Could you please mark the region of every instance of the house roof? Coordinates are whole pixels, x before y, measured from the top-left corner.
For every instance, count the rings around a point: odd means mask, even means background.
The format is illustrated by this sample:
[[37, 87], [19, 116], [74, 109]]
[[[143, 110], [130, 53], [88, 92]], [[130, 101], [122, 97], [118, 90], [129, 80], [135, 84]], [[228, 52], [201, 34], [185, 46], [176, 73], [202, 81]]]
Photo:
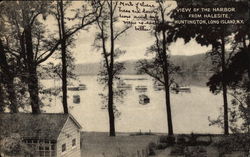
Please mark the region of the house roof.
[[69, 117], [73, 120], [76, 125], [80, 129], [81, 127], [74, 118], [70, 114], [46, 113], [39, 114], [23, 113], [0, 113], [0, 137], [4, 137], [8, 136], [13, 133], [19, 133], [21, 137], [25, 138], [36, 139], [41, 139], [56, 140], [59, 135], [61, 130]]

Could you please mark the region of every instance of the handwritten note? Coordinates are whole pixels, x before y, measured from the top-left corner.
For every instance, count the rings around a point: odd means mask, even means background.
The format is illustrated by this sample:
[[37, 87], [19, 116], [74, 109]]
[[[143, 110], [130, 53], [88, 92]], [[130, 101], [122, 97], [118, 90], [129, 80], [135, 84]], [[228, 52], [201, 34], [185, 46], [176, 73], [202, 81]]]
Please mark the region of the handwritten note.
[[125, 24], [129, 25], [133, 25], [134, 29], [137, 31], [150, 31], [152, 27], [155, 23], [157, 18], [157, 12], [155, 4], [151, 1], [141, 1], [137, 2], [129, 1], [120, 1], [118, 5], [118, 9], [119, 19]]

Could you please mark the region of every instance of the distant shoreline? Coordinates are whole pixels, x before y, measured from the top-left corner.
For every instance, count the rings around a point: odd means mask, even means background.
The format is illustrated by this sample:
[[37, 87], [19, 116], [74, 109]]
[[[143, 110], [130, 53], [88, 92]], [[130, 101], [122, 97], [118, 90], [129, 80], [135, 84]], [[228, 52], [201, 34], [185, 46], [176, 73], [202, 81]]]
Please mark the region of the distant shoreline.
[[[119, 136], [164, 136], [169, 134], [167, 133], [151, 132], [151, 135], [143, 135], [145, 134], [139, 135], [134, 135], [140, 132], [116, 132], [116, 135]], [[93, 131], [81, 131], [81, 134], [89, 134], [104, 135], [109, 135], [109, 132], [101, 132], [97, 131], [99, 132]], [[194, 134], [200, 136], [221, 136], [225, 135], [222, 133], [220, 134], [216, 133], [218, 134], [209, 133], [192, 133]], [[188, 135], [193, 134], [191, 133], [178, 133], [176, 134], [174, 135]], [[144, 133], [149, 133], [147, 132], [141, 132]], [[234, 134], [229, 134], [232, 135]]]

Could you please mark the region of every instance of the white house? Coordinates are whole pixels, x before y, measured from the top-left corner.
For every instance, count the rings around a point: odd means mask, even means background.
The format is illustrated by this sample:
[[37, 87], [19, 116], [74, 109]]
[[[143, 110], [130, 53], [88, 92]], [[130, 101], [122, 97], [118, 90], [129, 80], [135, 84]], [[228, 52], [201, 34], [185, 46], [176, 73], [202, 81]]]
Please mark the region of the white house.
[[13, 114], [9, 113], [0, 113], [0, 139], [11, 136], [13, 134], [19, 134], [23, 142], [26, 143], [29, 148], [33, 154], [28, 156], [41, 157], [81, 157], [80, 144], [80, 132], [81, 126], [74, 118], [71, 114], [60, 114], [44, 113], [40, 114], [22, 113], [17, 113]]

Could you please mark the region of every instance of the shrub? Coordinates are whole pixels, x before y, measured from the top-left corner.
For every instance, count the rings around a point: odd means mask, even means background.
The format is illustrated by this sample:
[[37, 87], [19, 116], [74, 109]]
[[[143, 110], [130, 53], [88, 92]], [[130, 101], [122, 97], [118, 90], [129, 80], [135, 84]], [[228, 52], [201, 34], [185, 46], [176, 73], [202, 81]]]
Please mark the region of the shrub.
[[193, 149], [189, 150], [190, 149], [186, 149], [186, 151], [184, 151], [184, 153], [185, 157], [206, 157], [207, 156], [207, 152], [205, 148], [198, 146], [194, 146]]
[[0, 152], [9, 156], [22, 156], [31, 155], [33, 154], [33, 150], [29, 147], [28, 146], [28, 145], [23, 142], [21, 136], [18, 134], [12, 134], [9, 136], [5, 137], [0, 140]]
[[199, 150], [200, 153], [206, 153], [207, 151], [204, 147], [200, 147]]
[[212, 142], [212, 137], [209, 135], [202, 135], [191, 133], [191, 134], [188, 139], [188, 141], [186, 141], [186, 145], [191, 146], [207, 146], [211, 144]]
[[177, 140], [177, 144], [180, 144], [185, 145], [186, 143], [186, 139], [183, 137], [178, 137]]
[[165, 149], [168, 147], [168, 144], [164, 143], [159, 143], [156, 147], [156, 149], [160, 150]]
[[160, 136], [159, 141], [161, 143], [167, 143], [167, 136]]
[[246, 134], [241, 134], [243, 135], [237, 134], [239, 135], [232, 135], [227, 137], [223, 137], [222, 140], [215, 143], [214, 144], [219, 150], [221, 154], [226, 153], [230, 153], [234, 151], [238, 151], [249, 152], [250, 147], [249, 142], [250, 144], [250, 136]]
[[170, 153], [172, 155], [184, 155], [184, 151], [185, 147], [181, 145], [178, 145], [174, 146]]
[[195, 145], [206, 146], [210, 145], [211, 143], [212, 142], [202, 141], [196, 141]]
[[192, 133], [191, 134], [189, 140], [189, 145], [194, 146], [198, 145], [197, 144], [197, 140], [198, 136], [196, 134]]
[[170, 145], [174, 145], [175, 143], [175, 137], [173, 136], [161, 136], [159, 140], [160, 143], [165, 143]]

